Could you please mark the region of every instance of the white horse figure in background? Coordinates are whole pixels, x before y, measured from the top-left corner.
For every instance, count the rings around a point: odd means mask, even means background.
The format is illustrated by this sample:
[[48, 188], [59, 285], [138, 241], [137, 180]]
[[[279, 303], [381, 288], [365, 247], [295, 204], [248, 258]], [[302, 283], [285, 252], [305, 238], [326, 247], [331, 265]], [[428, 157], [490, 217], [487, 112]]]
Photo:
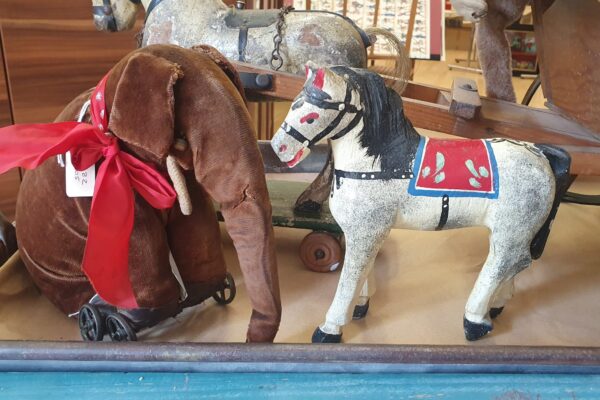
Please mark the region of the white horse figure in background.
[[312, 342], [340, 342], [343, 326], [349, 322], [353, 304], [355, 319], [366, 315], [371, 288], [366, 282], [379, 249], [392, 228], [431, 230], [484, 226], [490, 230], [489, 253], [467, 302], [463, 321], [466, 339], [477, 340], [492, 330], [492, 319], [500, 313], [513, 292], [513, 277], [541, 255], [561, 198], [569, 184], [570, 157], [565, 151], [555, 147], [500, 139], [482, 140], [437, 140], [420, 136], [404, 115], [401, 97], [394, 91], [386, 87], [381, 77], [373, 72], [345, 67], [319, 68], [309, 64], [304, 89], [295, 100], [284, 122], [272, 141], [272, 147], [280, 159], [291, 167], [303, 160], [316, 142], [331, 139], [334, 164], [334, 180], [330, 197], [330, 210], [346, 236], [346, 254], [337, 290], [324, 322], [314, 332]]
[[[276, 69], [297, 74], [304, 74], [304, 65], [309, 59], [324, 65], [344, 65], [363, 68], [367, 66], [367, 49], [379, 36], [384, 38], [397, 56], [395, 70], [390, 74], [404, 79], [408, 65], [405, 58], [400, 56], [398, 48], [404, 47], [397, 37], [387, 30], [376, 28], [361, 29], [351, 20], [339, 14], [323, 11], [287, 11], [283, 13], [279, 10], [240, 10], [226, 6], [221, 0], [92, 0], [96, 29], [113, 31], [131, 29], [134, 25], [138, 8], [143, 6], [146, 16], [141, 45], [170, 43], [185, 47], [206, 44], [213, 46], [228, 58], [264, 66], [271, 65]], [[277, 35], [281, 41], [277, 54], [274, 42]]]

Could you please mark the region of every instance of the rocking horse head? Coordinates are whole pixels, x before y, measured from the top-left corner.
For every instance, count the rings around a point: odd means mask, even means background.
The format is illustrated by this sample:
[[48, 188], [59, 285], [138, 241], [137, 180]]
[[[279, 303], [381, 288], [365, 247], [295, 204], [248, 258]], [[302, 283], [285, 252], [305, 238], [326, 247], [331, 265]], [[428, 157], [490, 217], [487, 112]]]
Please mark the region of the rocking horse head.
[[366, 156], [373, 157], [373, 161], [379, 161], [382, 165], [386, 163], [388, 150], [400, 144], [412, 128], [409, 121], [404, 116], [401, 97], [393, 90], [385, 85], [383, 78], [371, 71], [340, 66], [320, 68], [309, 62], [306, 66], [306, 81], [301, 92], [292, 104], [286, 118], [270, 143], [278, 157], [290, 167], [297, 165], [309, 154], [312, 146], [326, 139], [331, 139], [334, 145], [344, 137], [352, 137], [364, 151]]

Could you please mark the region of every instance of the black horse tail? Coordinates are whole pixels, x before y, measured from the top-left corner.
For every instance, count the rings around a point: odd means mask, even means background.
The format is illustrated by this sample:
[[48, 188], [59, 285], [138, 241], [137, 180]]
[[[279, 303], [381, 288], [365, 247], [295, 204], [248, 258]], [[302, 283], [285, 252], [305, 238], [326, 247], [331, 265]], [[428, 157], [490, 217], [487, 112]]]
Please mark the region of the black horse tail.
[[548, 160], [552, 169], [555, 179], [556, 184], [555, 195], [551, 210], [545, 222], [532, 241], [530, 247], [532, 259], [536, 259], [540, 258], [544, 250], [547, 240], [549, 236], [552, 223], [557, 214], [558, 208], [563, 197], [572, 182], [570, 175], [570, 170], [571, 158], [568, 152], [558, 147], [550, 145], [536, 144], [535, 147], [539, 149]]

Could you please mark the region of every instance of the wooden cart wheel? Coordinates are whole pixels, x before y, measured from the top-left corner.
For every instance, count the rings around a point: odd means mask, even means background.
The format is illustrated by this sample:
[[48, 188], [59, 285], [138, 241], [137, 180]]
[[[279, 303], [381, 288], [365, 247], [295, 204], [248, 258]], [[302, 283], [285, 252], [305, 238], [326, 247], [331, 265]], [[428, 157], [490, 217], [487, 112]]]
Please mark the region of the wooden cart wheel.
[[343, 253], [342, 246], [339, 239], [331, 233], [323, 232], [312, 232], [304, 238], [300, 245], [300, 257], [305, 266], [309, 269], [316, 272], [328, 272], [336, 270], [341, 264], [343, 260]]

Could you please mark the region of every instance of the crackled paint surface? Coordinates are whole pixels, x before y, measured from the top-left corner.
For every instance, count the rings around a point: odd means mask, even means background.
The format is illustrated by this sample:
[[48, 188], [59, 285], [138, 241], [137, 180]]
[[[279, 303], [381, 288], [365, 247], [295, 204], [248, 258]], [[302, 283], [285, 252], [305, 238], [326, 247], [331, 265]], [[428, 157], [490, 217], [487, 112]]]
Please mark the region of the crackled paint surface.
[[[354, 26], [338, 15], [327, 13], [290, 12], [285, 18], [286, 25], [281, 46], [281, 54], [285, 60], [281, 70], [297, 74], [304, 72], [304, 64], [310, 60], [326, 65], [334, 65], [339, 64], [360, 67], [366, 66], [366, 51], [362, 38]], [[235, 60], [239, 59], [239, 29], [229, 27], [225, 19], [230, 9], [219, 0], [164, 0], [149, 14], [144, 30], [143, 45], [167, 43], [188, 47], [200, 44], [207, 44], [216, 48], [227, 57]], [[268, 66], [269, 61], [274, 47], [273, 38], [276, 32], [276, 27], [273, 23], [266, 27], [249, 28], [248, 33], [248, 40], [244, 55], [245, 61], [252, 64]], [[142, 0], [143, 5], [146, 9], [151, 0]]]

